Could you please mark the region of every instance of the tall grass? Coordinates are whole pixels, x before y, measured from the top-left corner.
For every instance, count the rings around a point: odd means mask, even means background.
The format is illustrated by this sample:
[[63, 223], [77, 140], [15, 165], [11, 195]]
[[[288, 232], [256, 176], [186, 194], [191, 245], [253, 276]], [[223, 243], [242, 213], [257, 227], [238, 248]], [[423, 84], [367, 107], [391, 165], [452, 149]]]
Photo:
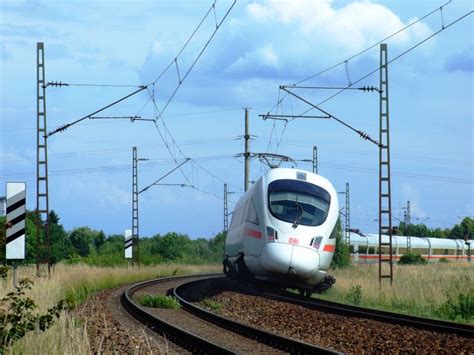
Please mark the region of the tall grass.
[[[83, 265], [68, 265], [58, 264], [49, 278], [37, 278], [35, 267], [22, 267], [18, 269], [18, 279], [29, 277], [34, 281], [34, 285], [27, 295], [36, 301], [39, 311], [44, 311], [63, 298], [75, 305], [80, 304], [95, 292], [129, 283], [150, 279], [174, 275], [204, 273], [221, 271], [221, 265], [200, 265], [162, 264], [153, 266], [133, 267], [95, 267]], [[91, 353], [87, 333], [81, 321], [64, 311], [58, 323], [45, 332], [37, 331], [28, 333], [24, 338], [6, 349], [6, 353], [37, 354], [84, 354]], [[2, 283], [0, 290], [0, 299], [12, 290], [11, 273], [6, 282]]]
[[[387, 279], [379, 286], [377, 265], [358, 265], [345, 269], [330, 270], [337, 280], [336, 284], [326, 293], [318, 297], [340, 302], [357, 302], [362, 306], [389, 310], [428, 317], [436, 317], [436, 310], [450, 297], [454, 299], [460, 293], [468, 293], [474, 282], [474, 263], [452, 263], [445, 264], [409, 265], [394, 265], [394, 281], [391, 288]], [[221, 265], [200, 265], [162, 264], [157, 266], [131, 267], [96, 267], [81, 265], [57, 265], [50, 278], [36, 278], [34, 267], [19, 268], [19, 278], [28, 277], [36, 282], [32, 290], [28, 291], [28, 296], [34, 299], [39, 307], [39, 311], [44, 311], [61, 299], [68, 298], [72, 303], [79, 304], [94, 292], [128, 283], [166, 276], [221, 271]], [[82, 322], [70, 314], [65, 312], [54, 326], [45, 332], [36, 331], [30, 333], [21, 340], [6, 349], [6, 353], [23, 354], [90, 354], [90, 346], [87, 333]], [[0, 286], [0, 298], [4, 297], [12, 288], [11, 274], [9, 279]]]
[[344, 303], [353, 298], [354, 286], [360, 286], [360, 306], [377, 308], [426, 317], [437, 318], [437, 311], [443, 303], [447, 301], [449, 297], [456, 298], [460, 294], [468, 294], [474, 288], [474, 263], [460, 262], [447, 263], [420, 265], [394, 265], [392, 287], [387, 279], [383, 279], [379, 285], [378, 270], [378, 265], [367, 265], [359, 264], [346, 269], [337, 269], [329, 271], [337, 280], [335, 285], [324, 294], [316, 297]]

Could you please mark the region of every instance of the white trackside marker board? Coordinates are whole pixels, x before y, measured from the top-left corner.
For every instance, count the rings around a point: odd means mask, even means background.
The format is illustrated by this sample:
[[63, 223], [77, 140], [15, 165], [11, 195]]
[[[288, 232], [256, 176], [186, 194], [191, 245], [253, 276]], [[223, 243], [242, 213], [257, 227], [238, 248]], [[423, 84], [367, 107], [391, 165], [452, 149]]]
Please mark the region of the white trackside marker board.
[[6, 188], [7, 206], [6, 210], [7, 214], [6, 219], [7, 223], [6, 234], [6, 259], [25, 259], [25, 228], [26, 206], [26, 183], [10, 183], [6, 182]]
[[132, 231], [131, 229], [127, 229], [126, 231], [125, 229], [125, 258], [132, 258], [132, 246], [133, 244]]

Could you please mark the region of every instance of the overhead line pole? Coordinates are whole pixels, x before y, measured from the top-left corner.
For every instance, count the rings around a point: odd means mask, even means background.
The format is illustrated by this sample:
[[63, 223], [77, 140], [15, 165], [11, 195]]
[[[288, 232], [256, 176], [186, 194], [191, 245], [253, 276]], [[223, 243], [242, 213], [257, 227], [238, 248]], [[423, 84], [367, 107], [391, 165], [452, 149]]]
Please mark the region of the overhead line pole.
[[[132, 263], [139, 266], [139, 209], [138, 198], [139, 194], [145, 191], [154, 185], [160, 185], [157, 183], [176, 170], [184, 164], [190, 160], [190, 158], [188, 158], [183, 162], [151, 184], [145, 188], [139, 191], [138, 188], [138, 161], [145, 161], [150, 159], [138, 158], [137, 155], [137, 147], [133, 147], [132, 166], [133, 173], [132, 176], [132, 237], [133, 241], [132, 258]], [[170, 186], [179, 186], [183, 187], [192, 185], [180, 184], [170, 184]]]
[[346, 185], [346, 189], [345, 198], [346, 196], [345, 205], [346, 212], [345, 217], [345, 241], [348, 246], [350, 246], [350, 197], [349, 184], [347, 181]]
[[50, 243], [49, 206], [48, 175], [47, 142], [46, 100], [45, 58], [44, 53], [44, 42], [38, 42], [37, 45], [37, 165], [37, 172], [36, 219], [36, 266], [37, 276], [41, 276], [41, 264], [47, 264], [48, 277], [51, 271], [50, 254], [51, 254]]
[[227, 233], [228, 231], [228, 218], [230, 214], [228, 211], [228, 196], [229, 194], [233, 194], [236, 192], [229, 191], [228, 188], [228, 184], [226, 183], [224, 183], [224, 232]]
[[[392, 286], [393, 280], [392, 240], [393, 231], [392, 226], [391, 187], [390, 154], [389, 123], [389, 107], [388, 84], [388, 63], [387, 44], [384, 43], [380, 45], [380, 91], [379, 134], [379, 228], [379, 282], [381, 286], [382, 279], [389, 279]], [[382, 267], [387, 264], [389, 267]], [[384, 236], [388, 239], [384, 240]]]
[[224, 216], [224, 222], [223, 231], [226, 233], [228, 230], [228, 187], [226, 183], [224, 183], [224, 213], [223, 218]]
[[132, 179], [132, 241], [133, 239], [132, 246], [133, 244], [132, 253], [132, 265], [139, 265], [139, 220], [138, 197], [138, 168], [137, 147], [133, 147], [132, 166], [132, 172], [133, 170]]
[[410, 206], [410, 202], [408, 199], [407, 203], [406, 214], [407, 212], [406, 217], [406, 227], [408, 227], [411, 223], [411, 217]]
[[244, 160], [245, 158], [244, 177], [244, 192], [248, 191], [249, 183], [250, 158], [249, 143], [250, 142], [249, 125], [248, 108], [245, 108], [245, 136], [244, 134], [245, 145]]
[[404, 212], [405, 232], [404, 234], [407, 236], [407, 252], [410, 253], [411, 251], [411, 237], [409, 236], [408, 229], [411, 223], [410, 208], [410, 202], [408, 199], [407, 204], [407, 206]]
[[349, 246], [350, 246], [350, 197], [349, 184], [347, 181], [345, 191], [341, 192], [337, 192], [340, 194], [344, 194], [345, 196], [345, 211], [344, 215], [345, 219], [344, 224], [344, 234], [343, 232], [344, 239], [344, 243]]

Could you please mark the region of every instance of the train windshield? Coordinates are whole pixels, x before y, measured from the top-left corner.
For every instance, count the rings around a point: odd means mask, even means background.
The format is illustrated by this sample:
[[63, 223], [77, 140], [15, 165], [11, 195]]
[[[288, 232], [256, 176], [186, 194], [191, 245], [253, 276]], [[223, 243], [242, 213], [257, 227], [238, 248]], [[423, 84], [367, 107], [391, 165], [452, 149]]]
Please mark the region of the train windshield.
[[305, 181], [284, 179], [286, 180], [276, 180], [270, 183], [268, 189], [268, 194], [269, 208], [272, 215], [278, 219], [287, 222], [293, 223], [294, 228], [299, 224], [309, 226], [317, 226], [322, 224], [326, 219], [328, 214], [330, 202], [330, 196], [328, 192], [320, 187], [309, 183]]

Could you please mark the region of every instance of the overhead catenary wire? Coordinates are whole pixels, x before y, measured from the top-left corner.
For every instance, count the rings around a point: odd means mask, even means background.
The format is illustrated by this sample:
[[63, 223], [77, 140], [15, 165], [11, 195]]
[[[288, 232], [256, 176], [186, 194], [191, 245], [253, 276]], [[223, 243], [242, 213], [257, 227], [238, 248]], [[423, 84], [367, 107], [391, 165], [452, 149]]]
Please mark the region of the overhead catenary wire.
[[51, 81], [53, 82], [47, 82], [46, 87], [59, 87], [66, 86], [87, 87], [105, 87], [124, 88], [140, 88], [142, 85], [117, 84], [107, 84], [85, 83], [69, 83], [57, 82]]
[[376, 42], [370, 46], [355, 54], [335, 64], [328, 67], [297, 82], [293, 84], [289, 84], [288, 86], [295, 86], [314, 78], [337, 67], [350, 61], [372, 49], [402, 32], [422, 21], [426, 18], [439, 11], [443, 12], [442, 9], [450, 4], [453, 0], [449, 0], [449, 1], [427, 13], [421, 17], [413, 21], [407, 25], [386, 37]]
[[[427, 13], [421, 17], [417, 19], [386, 37], [374, 43], [368, 47], [347, 58], [316, 73], [302, 79], [292, 84], [288, 84], [283, 86], [296, 86], [302, 83], [312, 79], [325, 73], [358, 57], [379, 45], [384, 42], [399, 34], [432, 15], [438, 11], [442, 13], [442, 9], [448, 5], [453, 1], [449, 0], [449, 1]], [[279, 93], [277, 103], [267, 112], [271, 112], [289, 95], [287, 94], [282, 97], [281, 98]], [[444, 27], [444, 21], [443, 23], [443, 29]], [[354, 83], [351, 84], [354, 85]]]
[[159, 79], [175, 64], [177, 70], [178, 78], [178, 83], [163, 107], [158, 118], [159, 119], [166, 110], [172, 100], [175, 96], [183, 82], [188, 76], [204, 52], [207, 48], [217, 32], [220, 27], [236, 4], [236, 0], [234, 0], [218, 24], [216, 21], [216, 28], [211, 34], [207, 41], [204, 45], [201, 50], [182, 77], [181, 76], [179, 71], [178, 60], [180, 56], [211, 12], [215, 8], [216, 0], [211, 6], [204, 16], [201, 21], [192, 33], [181, 49], [176, 56], [171, 62], [155, 80], [151, 84], [153, 87]]
[[[197, 116], [212, 113], [227, 112], [241, 110], [241, 107], [235, 107], [231, 108], [225, 108], [213, 110], [200, 111], [180, 113], [162, 116], [165, 118], [172, 118], [192, 116]], [[6, 132], [34, 130], [38, 129], [35, 127], [25, 127], [21, 128], [0, 128], [0, 132]], [[78, 126], [93, 125], [113, 123], [117, 123], [117, 121], [111, 120], [106, 120], [107, 122], [80, 123]], [[148, 104], [151, 100], [149, 97], [143, 108], [144, 109]], [[141, 117], [137, 114], [133, 116], [125, 116], [128, 117]], [[153, 118], [148, 120], [155, 120]], [[95, 116], [91, 117], [92, 118]]]
[[[421, 45], [437, 35], [443, 31], [467, 17], [473, 14], [474, 11], [470, 11], [459, 17], [432, 34], [410, 47], [409, 48], [393, 58], [387, 61], [387, 65], [388, 65], [402, 57]], [[350, 85], [339, 90], [325, 99], [314, 105], [318, 107], [339, 95], [343, 92], [349, 89], [354, 85], [359, 83], [380, 70], [380, 66], [378, 66], [354, 82]], [[312, 107], [299, 114], [304, 115], [311, 111], [317, 107]]]
[[[160, 111], [157, 106], [156, 101], [152, 93], [148, 89], [147, 91], [151, 98], [157, 119], [154, 123], [156, 129], [170, 155], [175, 161], [177, 164], [177, 159], [164, 135], [161, 131], [158, 125], [160, 121], [171, 140], [172, 144], [183, 157], [187, 157], [176, 142], [174, 138], [171, 134], [164, 119], [162, 117], [158, 122], [158, 115]], [[225, 183], [225, 180], [217, 176], [201, 166], [193, 160], [189, 163], [194, 167], [203, 171], [210, 175], [213, 179], [215, 178]], [[196, 190], [202, 191], [195, 186], [198, 184], [193, 184], [183, 170], [180, 167], [180, 171], [187, 182], [191, 185], [193, 185]], [[241, 188], [231, 184], [228, 185], [231, 186], [241, 191]], [[217, 197], [217, 195], [213, 193], [207, 193], [209, 194]], [[221, 199], [220, 195], [218, 198]]]
[[[355, 81], [349, 83], [349, 85], [340, 89], [325, 99], [316, 104], [314, 104], [303, 98], [295, 94], [287, 89], [307, 80], [303, 80], [293, 85], [283, 85], [279, 87], [279, 90], [283, 90], [288, 94], [283, 99], [288, 96], [294, 96], [311, 106], [310, 108], [297, 115], [296, 117], [305, 115], [314, 109], [316, 109], [324, 113], [328, 113], [321, 109], [320, 106], [330, 100], [344, 92], [368, 77], [372, 75], [380, 70], [380, 66], [377, 67]], [[417, 43], [393, 58], [387, 61], [387, 65], [397, 60], [440, 33], [458, 22], [471, 15], [474, 11], [470, 11], [452, 21], [448, 24], [443, 26], [437, 31]], [[359, 134], [361, 138], [366, 139], [377, 145], [379, 143], [370, 137], [370, 136], [363, 132], [355, 129], [341, 120], [337, 119], [335, 120]], [[439, 10], [438, 8], [432, 11], [431, 14]], [[320, 74], [316, 74], [312, 77], [319, 75]], [[443, 6], [449, 4], [449, 2], [444, 5]], [[332, 69], [331, 67], [326, 70]], [[343, 62], [338, 64], [345, 63]]]
[[[99, 155], [106, 154], [129, 153], [130, 148], [128, 145], [123, 147], [117, 147], [113, 148], [89, 150], [58, 153], [53, 153], [48, 156], [51, 158], [67, 158], [77, 156]], [[181, 146], [190, 146], [223, 143], [234, 141], [239, 137], [237, 136], [230, 136], [226, 137], [218, 137], [206, 139], [193, 139], [181, 142]], [[33, 155], [21, 156], [0, 159], [0, 162], [21, 162], [36, 159], [36, 155], [32, 154]], [[145, 145], [137, 147], [141, 150], [153, 150], [165, 148], [165, 144], [156, 144], [154, 145]], [[193, 159], [199, 159], [198, 157]]]
[[133, 96], [146, 89], [148, 87], [146, 86], [141, 86], [139, 89], [103, 107], [90, 114], [76, 120], [70, 123], [66, 124], [63, 125], [48, 133], [47, 133], [46, 137], [49, 137], [59, 132], [61, 132], [74, 125], [97, 114], [98, 113], [103, 111], [129, 98], [129, 97]]
[[[70, 174], [80, 173], [84, 173], [114, 170], [127, 170], [128, 172], [130, 166], [125, 164], [118, 164], [116, 165], [110, 165], [93, 167], [53, 170], [49, 172], [55, 175], [72, 173]], [[210, 156], [196, 157], [192, 159], [195, 161], [212, 161], [230, 159], [235, 159], [237, 153], [231, 154]], [[164, 158], [162, 159], [148, 159], [146, 164], [142, 167], [163, 166], [167, 166], [171, 165], [176, 162], [170, 158]], [[3, 174], [0, 175], [0, 178], [20, 177], [33, 176], [37, 173], [32, 171], [30, 172], [19, 172]]]
[[[149, 99], [147, 103], [152, 102], [155, 115], [154, 125], [159, 135], [176, 164], [178, 164], [178, 160], [175, 153], [172, 152], [175, 148], [184, 158], [185, 156], [174, 139], [163, 118], [163, 114], [176, 94], [183, 82], [188, 76], [214, 37], [220, 27], [231, 11], [237, 1], [234, 0], [225, 13], [221, 20], [218, 23], [215, 11], [216, 2], [215, 0], [211, 6], [195, 29], [191, 34], [178, 53], [170, 63], [158, 76], [150, 85], [151, 89], [146, 88], [149, 95]], [[216, 27], [194, 60], [181, 77], [179, 66], [179, 58], [194, 36], [213, 10]], [[178, 83], [166, 101], [162, 109], [159, 109], [155, 99], [155, 85], [173, 65], [175, 65], [178, 78]], [[188, 176], [179, 165], [179, 169], [186, 181], [196, 189], [202, 192], [202, 189], [197, 188], [194, 184], [191, 183]], [[209, 172], [201, 167], [196, 163], [191, 161], [191, 165], [204, 171]], [[163, 133], [159, 127], [158, 122], [161, 122], [164, 128]], [[168, 136], [171, 140], [173, 149], [167, 141]], [[215, 175], [211, 174], [211, 175], [214, 180]], [[218, 197], [212, 193], [207, 193], [212, 195]], [[139, 111], [141, 112], [145, 106]]]
[[191, 158], [186, 158], [186, 160], [181, 163], [174, 168], [170, 171], [164, 175], [159, 178], [151, 184], [146, 186], [146, 187], [139, 191], [138, 194], [139, 194], [147, 190], [154, 185], [158, 184], [157, 183], [165, 178], [181, 167], [183, 165], [189, 161], [190, 159]]
[[291, 95], [299, 99], [304, 102], [328, 116], [332, 119], [338, 122], [353, 131], [359, 134], [360, 137], [373, 143], [379, 146], [379, 142], [369, 136], [368, 134], [353, 127], [342, 120], [338, 118], [326, 111], [322, 109], [317, 105], [312, 104], [312, 103], [298, 95], [295, 94], [289, 90], [283, 87], [280, 88], [285, 91]]

